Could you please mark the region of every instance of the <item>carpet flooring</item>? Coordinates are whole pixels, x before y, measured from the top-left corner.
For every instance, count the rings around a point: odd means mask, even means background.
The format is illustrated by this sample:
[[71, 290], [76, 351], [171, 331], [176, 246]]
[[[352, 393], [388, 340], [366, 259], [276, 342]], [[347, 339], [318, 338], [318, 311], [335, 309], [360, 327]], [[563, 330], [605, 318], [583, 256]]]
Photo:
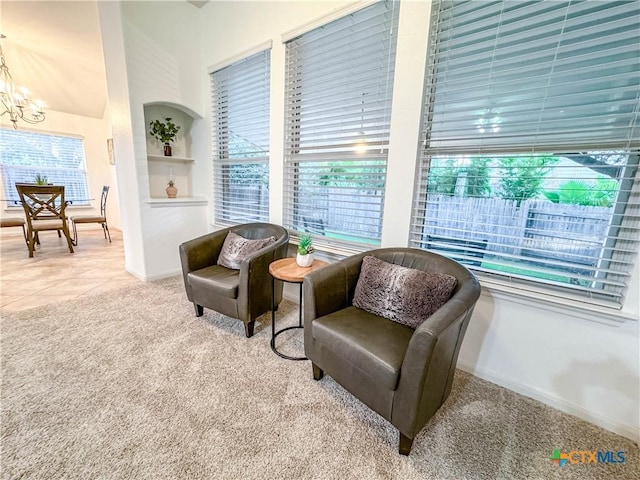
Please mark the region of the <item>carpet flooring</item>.
[[[1, 389], [0, 393], [1, 473], [2, 479], [509, 479], [640, 479], [640, 451], [631, 441], [498, 386], [457, 370], [451, 397], [415, 439], [410, 457], [397, 454], [398, 431], [362, 404], [328, 377], [314, 382], [309, 361], [284, 361], [269, 349], [271, 314], [260, 317], [254, 338], [246, 339], [242, 323], [207, 310], [203, 317], [196, 318], [178, 277], [114, 290], [107, 293], [6, 315], [0, 322]], [[624, 451], [625, 463], [567, 464], [561, 467], [549, 459], [554, 451]], [[281, 349], [293, 354], [302, 352], [300, 329], [283, 334]], [[278, 327], [297, 321], [297, 305], [285, 301], [278, 312]]]

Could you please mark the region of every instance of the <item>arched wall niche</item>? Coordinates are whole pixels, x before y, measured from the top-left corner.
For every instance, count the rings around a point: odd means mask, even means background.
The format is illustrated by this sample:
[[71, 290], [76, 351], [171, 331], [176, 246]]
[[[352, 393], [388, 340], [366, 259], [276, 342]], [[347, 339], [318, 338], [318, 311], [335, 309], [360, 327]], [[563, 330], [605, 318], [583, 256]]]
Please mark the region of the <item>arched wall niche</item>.
[[[194, 123], [203, 119], [200, 115], [186, 106], [170, 102], [158, 102], [144, 103], [144, 114], [149, 184], [149, 192], [151, 199], [167, 198], [166, 189], [170, 180], [173, 180], [175, 186], [178, 190], [177, 199], [194, 197], [193, 184], [193, 168], [196, 160], [193, 155], [192, 142], [193, 144], [192, 131]], [[180, 128], [175, 141], [171, 143], [172, 156], [164, 156], [164, 144], [150, 135], [150, 123], [156, 120], [165, 121], [168, 117]]]

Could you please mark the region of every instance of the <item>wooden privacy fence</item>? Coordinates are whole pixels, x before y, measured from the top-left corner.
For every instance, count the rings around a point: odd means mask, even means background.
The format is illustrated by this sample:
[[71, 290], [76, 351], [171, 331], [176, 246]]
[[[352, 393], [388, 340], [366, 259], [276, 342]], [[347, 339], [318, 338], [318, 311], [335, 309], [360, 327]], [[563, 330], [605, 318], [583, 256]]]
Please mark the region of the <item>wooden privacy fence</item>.
[[425, 224], [423, 230], [423, 240], [426, 241], [427, 235], [460, 238], [475, 241], [488, 240], [487, 253], [497, 253], [517, 256], [549, 258], [583, 264], [592, 264], [599, 256], [611, 216], [612, 209], [608, 207], [596, 207], [567, 204], [555, 204], [548, 201], [536, 199], [525, 200], [518, 206], [516, 201], [497, 198], [460, 197], [441, 195], [429, 195], [426, 203]]
[[[422, 237], [423, 245], [427, 244], [428, 236], [461, 239], [477, 242], [487, 242], [486, 254], [494, 253], [529, 258], [533, 261], [540, 259], [564, 261], [574, 264], [593, 265], [601, 255], [603, 240], [606, 236], [612, 212], [611, 208], [552, 203], [546, 200], [535, 199], [525, 200], [518, 206], [517, 201], [493, 198], [462, 197], [430, 194], [427, 199]], [[379, 238], [382, 226], [380, 221], [384, 198], [377, 192], [358, 189], [325, 187], [299, 191], [298, 217], [299, 229], [303, 229], [303, 218], [316, 219], [329, 231], [368, 238]]]
[[240, 184], [240, 185], [231, 184], [227, 189], [224, 201], [230, 208], [231, 217], [226, 220], [241, 222], [252, 221], [266, 221], [267, 219], [263, 218], [268, 202], [269, 191], [263, 184], [253, 185]]
[[381, 214], [383, 206], [383, 197], [378, 190], [365, 190], [354, 188], [330, 187], [307, 189], [301, 187], [299, 195], [298, 221], [302, 230], [303, 218], [321, 220], [327, 231], [339, 232], [345, 235], [352, 235], [359, 238], [363, 237], [376, 239], [381, 237]]

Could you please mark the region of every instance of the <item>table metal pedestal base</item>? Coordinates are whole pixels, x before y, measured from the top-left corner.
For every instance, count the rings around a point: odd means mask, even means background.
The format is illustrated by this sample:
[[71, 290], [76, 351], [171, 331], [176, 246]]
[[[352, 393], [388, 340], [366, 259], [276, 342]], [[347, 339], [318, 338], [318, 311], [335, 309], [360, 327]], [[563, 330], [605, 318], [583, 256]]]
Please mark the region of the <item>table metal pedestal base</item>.
[[280, 330], [276, 331], [275, 326], [276, 311], [275, 300], [275, 279], [272, 277], [272, 335], [270, 343], [272, 351], [281, 357], [290, 360], [307, 360], [307, 357], [295, 357], [284, 354], [278, 351], [275, 344], [276, 338], [279, 334], [292, 329], [303, 329], [302, 320], [302, 283], [300, 283], [299, 304], [299, 324], [297, 325], [287, 327]]

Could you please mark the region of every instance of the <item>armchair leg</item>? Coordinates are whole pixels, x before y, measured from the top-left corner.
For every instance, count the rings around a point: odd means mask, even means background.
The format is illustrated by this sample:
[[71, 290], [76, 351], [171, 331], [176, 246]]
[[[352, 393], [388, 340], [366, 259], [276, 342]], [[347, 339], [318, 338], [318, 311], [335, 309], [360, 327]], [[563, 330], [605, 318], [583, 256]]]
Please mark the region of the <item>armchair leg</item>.
[[199, 317], [203, 315], [204, 311], [204, 307], [195, 303], [194, 304], [195, 311], [196, 313], [196, 317]]
[[251, 338], [252, 337], [254, 332], [255, 320], [253, 320], [245, 324], [245, 334], [247, 338]]
[[320, 380], [323, 378], [324, 374], [323, 370], [319, 368], [316, 364], [312, 363], [313, 377], [316, 381]]
[[399, 431], [399, 453], [402, 455], [408, 456], [412, 447], [413, 439], [407, 437], [401, 433]]

